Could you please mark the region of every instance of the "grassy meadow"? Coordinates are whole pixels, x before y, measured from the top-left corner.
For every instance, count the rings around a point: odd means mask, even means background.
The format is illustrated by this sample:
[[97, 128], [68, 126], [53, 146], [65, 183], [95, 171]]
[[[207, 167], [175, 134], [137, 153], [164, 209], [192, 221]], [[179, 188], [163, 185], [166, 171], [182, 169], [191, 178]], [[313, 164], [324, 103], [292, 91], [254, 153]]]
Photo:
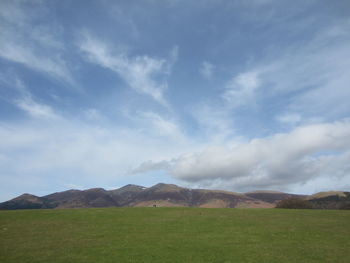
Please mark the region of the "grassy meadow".
[[82, 262], [86, 263], [109, 262], [263, 262], [350, 262], [350, 211], [322, 210], [245, 209], [162, 208], [112, 208], [90, 209], [33, 210], [0, 211], [0, 263], [51, 262]]

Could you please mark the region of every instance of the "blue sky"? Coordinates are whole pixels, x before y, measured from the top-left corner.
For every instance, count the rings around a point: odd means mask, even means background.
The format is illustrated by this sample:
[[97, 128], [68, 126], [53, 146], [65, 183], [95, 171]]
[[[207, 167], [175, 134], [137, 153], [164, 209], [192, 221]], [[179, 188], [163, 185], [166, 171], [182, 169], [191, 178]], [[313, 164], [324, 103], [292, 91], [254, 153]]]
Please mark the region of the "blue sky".
[[186, 1], [182, 0], [108, 1], [35, 1], [1, 0], [0, 8], [0, 200], [5, 200], [25, 192], [41, 195], [73, 188], [84, 189], [92, 187], [116, 188], [131, 183], [148, 186], [161, 182], [178, 184], [182, 186], [232, 190], [240, 192], [263, 189], [308, 193], [333, 189], [350, 190], [350, 2], [345, 0], [330, 1], [238, 0], [229, 1], [219, 0]]

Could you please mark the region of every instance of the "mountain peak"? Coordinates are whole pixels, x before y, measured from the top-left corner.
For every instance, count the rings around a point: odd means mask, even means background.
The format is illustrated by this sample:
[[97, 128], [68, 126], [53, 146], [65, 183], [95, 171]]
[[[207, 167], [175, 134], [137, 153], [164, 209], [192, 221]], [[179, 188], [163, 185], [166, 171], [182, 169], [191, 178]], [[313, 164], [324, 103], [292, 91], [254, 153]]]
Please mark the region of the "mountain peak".
[[286, 194], [283, 192], [271, 190], [257, 190], [255, 191], [246, 192], [245, 194], [258, 194], [262, 193], [271, 194]]
[[25, 193], [11, 200], [26, 200], [30, 201], [35, 200], [35, 201], [39, 199], [39, 197], [28, 193]]
[[130, 184], [128, 184], [124, 186], [117, 189], [107, 191], [113, 194], [114, 193], [118, 193], [118, 194], [126, 192], [138, 192], [143, 190], [147, 188], [146, 187], [138, 185]]
[[138, 185], [132, 184], [128, 184], [118, 189], [133, 189], [137, 188], [141, 189], [145, 189], [146, 187]]
[[155, 185], [149, 188], [150, 189], [154, 189], [158, 190], [167, 191], [178, 190], [185, 189], [185, 188], [177, 186], [178, 185], [172, 184], [159, 183]]
[[183, 190], [186, 190], [186, 188], [180, 187], [174, 184], [171, 184], [159, 183], [149, 188], [145, 189], [145, 192], [151, 193], [152, 192], [157, 192], [161, 193], [166, 192], [179, 192]]
[[103, 188], [91, 188], [89, 189], [83, 191], [85, 192], [105, 192], [107, 191]]

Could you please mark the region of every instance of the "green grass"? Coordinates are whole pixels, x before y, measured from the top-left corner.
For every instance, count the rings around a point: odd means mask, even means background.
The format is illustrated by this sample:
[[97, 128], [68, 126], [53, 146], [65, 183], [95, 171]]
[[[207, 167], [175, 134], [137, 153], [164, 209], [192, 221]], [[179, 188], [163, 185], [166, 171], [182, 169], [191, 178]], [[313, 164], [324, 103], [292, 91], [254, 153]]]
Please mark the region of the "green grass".
[[211, 209], [189, 208], [104, 208], [96, 209], [34, 210], [0, 211], [0, 263], [45, 262], [82, 262], [86, 263], [109, 262], [266, 262], [350, 262], [350, 211], [320, 210], [245, 209]]

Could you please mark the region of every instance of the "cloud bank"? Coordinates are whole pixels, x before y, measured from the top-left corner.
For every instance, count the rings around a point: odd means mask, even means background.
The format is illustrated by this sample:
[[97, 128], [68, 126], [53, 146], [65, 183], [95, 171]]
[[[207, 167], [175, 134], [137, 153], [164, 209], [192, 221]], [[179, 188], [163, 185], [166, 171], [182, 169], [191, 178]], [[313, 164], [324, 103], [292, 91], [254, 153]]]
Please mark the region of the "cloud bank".
[[[283, 133], [264, 138], [254, 139], [247, 142], [238, 144], [233, 147], [225, 146], [210, 147], [203, 151], [184, 155], [167, 162], [169, 172], [178, 179], [192, 183], [211, 182], [216, 183], [220, 181], [222, 185], [228, 184], [236, 189], [244, 189], [248, 187], [265, 188], [278, 188], [285, 187], [295, 184], [304, 184], [313, 179], [325, 176], [338, 179], [350, 176], [350, 125], [349, 120], [339, 122], [307, 125], [296, 128], [288, 133]], [[157, 169], [166, 167], [165, 162], [155, 162], [153, 167], [149, 161], [135, 170], [140, 171], [144, 168], [148, 170]]]

